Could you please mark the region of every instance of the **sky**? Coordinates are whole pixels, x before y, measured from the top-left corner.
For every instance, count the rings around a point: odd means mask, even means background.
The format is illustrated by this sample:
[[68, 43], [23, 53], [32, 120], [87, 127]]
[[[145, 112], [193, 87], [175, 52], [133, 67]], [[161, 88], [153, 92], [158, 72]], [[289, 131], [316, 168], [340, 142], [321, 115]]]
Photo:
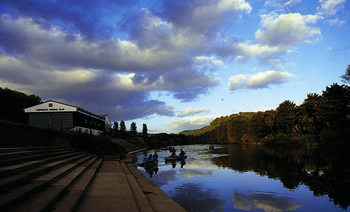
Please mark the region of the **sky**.
[[286, 99], [300, 105], [309, 93], [320, 93], [328, 86], [334, 83], [341, 83], [340, 77], [350, 63], [350, 3], [346, 0], [165, 0], [87, 0], [83, 1], [67, 0], [0, 0], [0, 86], [40, 96], [43, 101], [54, 100], [78, 106], [97, 114], [107, 114], [112, 121], [125, 120], [128, 128], [132, 121], [137, 122], [138, 131], [142, 131], [142, 124], [146, 123], [150, 133], [166, 132], [175, 133], [185, 130], [199, 128], [209, 124], [214, 118], [240, 112], [263, 111], [275, 108]]

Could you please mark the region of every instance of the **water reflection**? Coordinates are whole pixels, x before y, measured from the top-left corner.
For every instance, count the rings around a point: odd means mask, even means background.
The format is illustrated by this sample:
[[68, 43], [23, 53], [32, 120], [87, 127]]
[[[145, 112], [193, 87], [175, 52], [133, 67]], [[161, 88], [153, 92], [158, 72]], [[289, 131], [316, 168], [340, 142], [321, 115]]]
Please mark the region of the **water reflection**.
[[[238, 210], [291, 211], [338, 211], [342, 209], [349, 210], [350, 200], [350, 156], [345, 149], [336, 149], [316, 150], [300, 148], [276, 148], [251, 145], [237, 145], [217, 146], [213, 149], [209, 150], [207, 145], [178, 146], [177, 149], [183, 148], [186, 152], [188, 157], [183, 163], [165, 163], [164, 158], [170, 154], [167, 150], [159, 151], [159, 171], [151, 173], [140, 168], [140, 170], [165, 192], [181, 204], [187, 211], [234, 211]], [[135, 155], [135, 164], [143, 160], [148, 152]]]
[[251, 194], [247, 194], [236, 192], [235, 192], [232, 198], [234, 207], [235, 209], [246, 210], [246, 211], [255, 210], [256, 208], [261, 209], [265, 211], [275, 212], [286, 211], [293, 211], [301, 207], [301, 205], [295, 204], [292, 198], [287, 197], [283, 196], [275, 196], [271, 194], [255, 193]]
[[206, 171], [190, 169], [183, 169], [179, 171], [181, 177], [182, 176], [183, 176], [187, 178], [191, 178], [201, 176], [212, 176], [212, 171]]
[[182, 186], [176, 188], [175, 191], [171, 192], [171, 197], [176, 201], [182, 204], [188, 206], [185, 208], [189, 211], [199, 211], [203, 212], [216, 211], [222, 211], [224, 208], [224, 200], [218, 198], [215, 190], [203, 188], [200, 184], [191, 183], [187, 183]]
[[343, 149], [319, 149], [315, 150], [302, 148], [278, 148], [243, 145], [229, 145], [227, 149], [228, 156], [212, 158], [213, 163], [221, 167], [229, 168], [241, 172], [253, 171], [262, 176], [267, 176], [270, 178], [278, 179], [282, 182], [284, 187], [290, 189], [295, 189], [302, 185], [307, 185], [314, 194], [316, 196], [328, 195], [333, 202], [345, 210], [350, 204], [350, 166], [348, 162], [350, 159], [349, 154]]

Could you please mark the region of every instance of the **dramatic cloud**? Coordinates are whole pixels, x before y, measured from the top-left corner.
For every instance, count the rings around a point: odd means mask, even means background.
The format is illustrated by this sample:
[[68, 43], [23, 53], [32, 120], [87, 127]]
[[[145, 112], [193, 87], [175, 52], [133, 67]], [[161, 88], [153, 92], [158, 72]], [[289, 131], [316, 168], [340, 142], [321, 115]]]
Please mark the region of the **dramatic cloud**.
[[184, 1], [171, 0], [167, 1], [164, 1], [161, 9], [158, 14], [166, 20], [173, 23], [181, 28], [190, 29], [196, 32], [201, 33], [213, 35], [218, 28], [222, 27], [222, 24], [226, 22], [231, 18], [230, 21], [235, 20], [234, 16], [238, 16], [239, 12], [244, 12], [249, 14], [252, 9], [249, 3], [243, 0], [214, 0], [216, 1], [208, 0], [200, 1], [192, 0]]
[[13, 13], [31, 17], [39, 21], [44, 25], [49, 25], [51, 21], [68, 30], [77, 32], [88, 38], [103, 37], [110, 36], [113, 32], [115, 27], [115, 23], [118, 19], [118, 15], [124, 7], [136, 2], [132, 0], [120, 0], [116, 1], [112, 0], [97, 1], [93, 0], [78, 1], [72, 0], [61, 0], [58, 2], [52, 1], [30, 0], [23, 1], [21, 0], [2, 0], [1, 2], [6, 6], [8, 6], [10, 11], [16, 11]]
[[209, 112], [209, 110], [208, 109], [198, 108], [186, 108], [182, 109], [182, 110], [178, 112], [178, 117], [182, 117], [189, 116], [205, 112]]
[[245, 88], [251, 89], [266, 88], [273, 84], [280, 84], [284, 82], [289, 78], [294, 77], [294, 75], [290, 73], [286, 72], [279, 72], [274, 70], [270, 70], [270, 71], [261, 72], [257, 74], [253, 75], [247, 75], [241, 74], [229, 77], [229, 89], [231, 90], [235, 90]]
[[[216, 75], [209, 76], [199, 71], [192, 65], [193, 61], [192, 57], [184, 57], [182, 52], [177, 50], [160, 49], [155, 47], [141, 48], [135, 43], [112, 38], [103, 40], [89, 41], [77, 34], [70, 33], [55, 25], [43, 26], [30, 18], [20, 18], [14, 19], [8, 15], [0, 15], [0, 42], [5, 52], [0, 53], [0, 77], [9, 85], [41, 96], [45, 98], [53, 98], [79, 105], [85, 105], [97, 112], [107, 112], [115, 119], [123, 119], [127, 120], [147, 116], [153, 114], [174, 116], [173, 108], [168, 106], [163, 102], [148, 99], [148, 92], [155, 90], [167, 90], [173, 93], [174, 97], [184, 101], [190, 101], [207, 92], [209, 88], [218, 85], [218, 79]], [[94, 106], [93, 99], [98, 99], [98, 102], [104, 102], [99, 106]], [[88, 94], [92, 97], [87, 98], [80, 98]], [[92, 95], [101, 96], [105, 98], [97, 98]], [[71, 93], [73, 88], [78, 92]], [[98, 92], [106, 92], [102, 95]], [[133, 100], [134, 104], [130, 105]]]
[[213, 116], [202, 116], [198, 117], [195, 117], [185, 118], [171, 122], [170, 125], [171, 129], [176, 132], [179, 132], [185, 130], [189, 130], [198, 129], [209, 124], [215, 117]]
[[240, 54], [236, 57], [236, 61], [244, 61], [254, 56], [266, 61], [283, 53], [287, 53], [290, 51], [290, 47], [315, 36], [322, 34], [321, 33], [320, 28], [308, 26], [311, 24], [313, 24], [322, 17], [315, 15], [302, 15], [299, 13], [294, 13], [282, 14], [278, 15], [274, 13], [270, 13], [261, 16], [261, 28], [255, 32], [255, 37], [259, 43], [257, 44], [251, 44], [251, 42], [246, 41], [237, 45], [237, 49], [239, 50]]
[[344, 8], [344, 7], [346, 0], [320, 0], [321, 6], [317, 8], [320, 15], [324, 15], [329, 16], [335, 15], [340, 9]]

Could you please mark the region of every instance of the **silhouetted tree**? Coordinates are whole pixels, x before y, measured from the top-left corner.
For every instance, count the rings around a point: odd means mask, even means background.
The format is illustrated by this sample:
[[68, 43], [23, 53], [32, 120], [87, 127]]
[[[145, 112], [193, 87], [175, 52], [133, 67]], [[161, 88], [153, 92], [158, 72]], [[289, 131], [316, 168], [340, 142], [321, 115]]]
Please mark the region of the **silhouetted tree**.
[[346, 83], [350, 84], [350, 66], [349, 64], [344, 75], [341, 76], [343, 82]]
[[118, 136], [119, 132], [119, 126], [117, 121], [114, 122], [113, 131], [113, 136], [116, 137]]
[[25, 108], [33, 106], [38, 104], [41, 102], [41, 98], [39, 96], [33, 95], [27, 95], [21, 92], [16, 91], [6, 88], [4, 89], [0, 88], [0, 119], [17, 122], [24, 123], [28, 122], [25, 114], [24, 111]]
[[144, 138], [147, 138], [147, 133], [148, 129], [146, 124], [144, 123], [143, 125], [142, 134]]
[[132, 136], [136, 136], [137, 134], [137, 127], [135, 122], [132, 122], [130, 128], [130, 132]]
[[124, 121], [122, 119], [120, 122], [120, 132], [121, 136], [124, 136], [126, 132], [126, 126]]

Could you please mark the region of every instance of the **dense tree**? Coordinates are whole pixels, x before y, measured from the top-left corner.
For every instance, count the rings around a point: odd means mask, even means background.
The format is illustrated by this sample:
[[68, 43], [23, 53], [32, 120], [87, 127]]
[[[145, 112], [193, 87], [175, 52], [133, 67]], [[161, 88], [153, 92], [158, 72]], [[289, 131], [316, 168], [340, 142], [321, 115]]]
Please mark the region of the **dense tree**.
[[348, 119], [346, 115], [350, 113], [349, 109], [350, 101], [350, 87], [345, 85], [339, 85], [335, 83], [332, 86], [327, 86], [325, 92], [324, 90], [322, 94], [323, 100], [321, 118], [322, 122], [325, 123], [325, 127], [333, 132], [342, 133], [345, 129], [344, 130], [345, 123]]
[[296, 112], [297, 107], [296, 107], [295, 103], [288, 100], [287, 100], [283, 102], [277, 107], [276, 112], [275, 123], [278, 131], [288, 135], [289, 134], [291, 133], [292, 129], [293, 126], [295, 122]]
[[249, 128], [248, 132], [253, 135], [257, 138], [262, 138], [269, 134], [269, 129], [265, 122], [265, 113], [263, 112], [256, 112], [258, 113], [254, 114], [249, 122]]
[[341, 76], [342, 81], [345, 83], [346, 83], [350, 84], [350, 66], [349, 64], [344, 75]]
[[39, 96], [33, 95], [27, 95], [21, 92], [16, 91], [6, 88], [4, 89], [0, 88], [0, 98], [1, 102], [0, 107], [0, 119], [17, 122], [23, 123], [27, 123], [27, 119], [25, 114], [24, 111], [25, 108], [33, 106], [38, 104], [41, 102], [41, 98]]
[[136, 136], [137, 134], [137, 127], [135, 122], [132, 122], [130, 128], [130, 132], [132, 136]]
[[323, 103], [323, 97], [315, 93], [312, 93], [307, 95], [307, 97], [304, 101], [299, 107], [299, 110], [297, 114], [298, 130], [299, 133], [306, 134], [319, 134], [319, 133], [323, 126], [323, 124], [321, 120], [321, 110]]
[[144, 138], [147, 138], [148, 129], [146, 124], [144, 123], [143, 125], [142, 134]]

